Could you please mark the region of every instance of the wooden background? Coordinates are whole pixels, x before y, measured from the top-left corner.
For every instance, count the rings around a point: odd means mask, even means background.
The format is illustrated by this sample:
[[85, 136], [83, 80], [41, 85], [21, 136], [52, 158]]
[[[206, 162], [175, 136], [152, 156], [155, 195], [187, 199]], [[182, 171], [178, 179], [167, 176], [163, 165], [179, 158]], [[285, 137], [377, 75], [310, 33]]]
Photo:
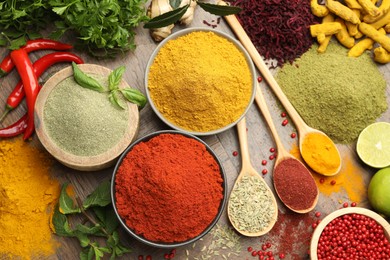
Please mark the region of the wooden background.
[[[341, 207], [340, 201], [349, 201], [348, 197], [344, 191], [327, 196], [321, 193], [317, 206], [312, 212], [302, 215], [292, 213], [278, 201], [279, 205], [279, 219], [273, 230], [268, 234], [258, 238], [240, 237], [242, 247], [240, 255], [236, 256], [231, 255], [228, 259], [251, 259], [252, 257], [247, 250], [248, 245], [259, 250], [264, 242], [272, 242], [271, 250], [275, 253], [282, 252], [286, 254], [286, 259], [307, 259], [309, 246], [310, 235], [312, 231], [311, 223], [316, 220], [313, 212], [320, 211], [324, 216]], [[112, 69], [125, 64], [126, 70], [124, 77], [130, 86], [137, 88], [144, 93], [144, 76], [147, 62], [151, 54], [157, 45], [150, 36], [148, 30], [139, 26], [136, 31], [136, 50], [111, 60], [98, 60], [81, 52], [73, 51], [84, 59], [85, 63], [99, 64]], [[263, 167], [260, 162], [265, 159], [268, 161], [267, 168], [269, 172], [264, 178], [272, 189], [272, 171], [273, 161], [268, 160], [270, 148], [275, 146], [274, 142], [258, 108], [254, 103], [246, 115], [247, 122], [251, 161], [255, 169], [260, 172]], [[233, 151], [239, 151], [237, 129], [233, 128], [221, 134], [206, 137], [202, 137], [219, 156], [228, 177], [229, 192], [241, 168], [240, 156], [233, 156]], [[76, 191], [82, 197], [91, 192], [102, 180], [111, 178], [113, 167], [102, 171], [89, 173], [76, 171], [56, 163], [52, 170], [53, 175], [62, 182], [69, 181], [76, 187]], [[292, 139], [289, 134], [296, 132], [292, 122], [285, 126], [280, 126], [283, 119], [280, 115], [283, 110], [270, 89], [262, 82], [261, 87], [265, 96], [281, 139], [287, 150], [296, 145], [298, 138]], [[152, 248], [141, 244], [123, 232], [121, 232], [122, 241], [131, 247], [133, 252], [124, 256], [123, 259], [137, 259], [139, 255], [151, 255], [153, 259], [164, 259], [163, 255], [171, 250]], [[149, 104], [140, 113], [140, 125], [138, 138], [155, 131], [169, 128], [161, 122], [151, 109]], [[77, 240], [70, 238], [56, 238], [61, 244], [56, 254], [48, 259], [78, 259], [79, 253], [81, 249]], [[204, 254], [203, 248], [209, 246], [213, 238], [209, 233], [203, 240], [182, 248], [177, 248], [175, 259], [186, 259], [187, 253], [191, 260]], [[348, 145], [337, 145], [343, 157], [348, 156], [354, 165], [364, 174], [366, 185], [375, 170], [362, 164], [355, 153], [355, 142]], [[197, 8], [195, 13], [195, 17], [191, 27], [209, 27], [203, 21], [218, 25], [215, 29], [234, 35], [223, 20], [217, 24], [217, 17]], [[3, 93], [9, 93], [19, 79], [15, 70], [5, 78], [0, 79]], [[1, 126], [6, 126], [25, 113], [25, 104], [11, 113]], [[55, 72], [69, 64], [61, 64], [51, 67], [40, 79], [45, 80]], [[388, 83], [390, 81], [390, 75], [389, 66], [383, 66], [379, 67]], [[390, 108], [377, 120], [390, 122]], [[218, 224], [230, 226], [225, 211]], [[29, 55], [33, 61], [42, 56], [46, 52], [40, 51]], [[4, 104], [7, 94], [1, 94], [0, 99], [0, 104]], [[363, 200], [358, 206], [369, 207], [367, 200]], [[9, 52], [1, 47], [0, 57], [4, 56]], [[388, 84], [387, 89], [388, 104], [390, 104], [390, 88]], [[40, 145], [35, 134], [32, 143]], [[174, 31], [180, 30], [185, 27], [176, 25]], [[72, 39], [64, 39], [65, 42], [72, 43]], [[211, 259], [224, 259], [214, 255]], [[0, 105], [0, 113], [5, 106]], [[221, 251], [227, 254], [229, 250]], [[174, 75], [165, 75], [169, 77]], [[284, 249], [288, 251], [280, 251]]]

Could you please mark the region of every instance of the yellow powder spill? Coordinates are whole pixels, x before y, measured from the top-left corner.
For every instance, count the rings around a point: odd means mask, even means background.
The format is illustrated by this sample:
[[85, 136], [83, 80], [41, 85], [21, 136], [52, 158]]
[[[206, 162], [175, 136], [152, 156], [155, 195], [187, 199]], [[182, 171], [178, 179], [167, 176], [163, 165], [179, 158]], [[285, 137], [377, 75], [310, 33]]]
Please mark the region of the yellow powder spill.
[[[362, 201], [366, 195], [367, 189], [363, 178], [364, 174], [361, 169], [354, 165], [350, 157], [344, 156], [342, 159], [342, 166], [340, 171], [337, 175], [328, 177], [320, 175], [312, 171], [311, 170], [312, 174], [321, 193], [329, 197], [333, 193], [338, 193], [342, 191], [345, 191], [350, 200], [358, 203]], [[293, 156], [303, 161], [301, 157], [298, 145], [294, 144], [290, 151]], [[333, 186], [330, 182], [334, 179], [335, 183]], [[309, 171], [311, 169], [308, 167]]]
[[0, 256], [7, 256], [11, 258], [31, 259], [33, 257], [38, 257], [48, 256], [55, 253], [57, 244], [52, 236], [49, 224], [53, 206], [59, 198], [60, 186], [58, 182], [50, 178], [49, 169], [51, 165], [51, 161], [49, 155], [34, 147], [20, 138], [11, 140], [0, 140]]

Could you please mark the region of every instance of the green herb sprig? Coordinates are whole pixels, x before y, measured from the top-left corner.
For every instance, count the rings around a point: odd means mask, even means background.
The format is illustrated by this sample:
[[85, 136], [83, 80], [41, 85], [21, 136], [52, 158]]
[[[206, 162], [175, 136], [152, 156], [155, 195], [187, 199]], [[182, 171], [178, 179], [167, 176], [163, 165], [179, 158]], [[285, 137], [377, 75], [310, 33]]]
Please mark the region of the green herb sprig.
[[[179, 21], [181, 17], [185, 14], [187, 10], [190, 6], [190, 3], [184, 6], [179, 7], [182, 0], [170, 0], [170, 4], [173, 10], [155, 17], [151, 19], [146, 23], [144, 24], [144, 28], [159, 28], [171, 25]], [[191, 0], [194, 1], [205, 11], [215, 15], [222, 16], [236, 14], [241, 11], [241, 8], [239, 7], [227, 5], [222, 5], [206, 3], [202, 1], [196, 0]]]
[[83, 72], [77, 65], [76, 63], [72, 62], [73, 73], [75, 81], [81, 86], [95, 91], [102, 92], [107, 92], [108, 94], [109, 101], [118, 108], [125, 109], [124, 99], [135, 104], [139, 106], [140, 109], [144, 107], [147, 101], [146, 98], [139, 90], [127, 87], [125, 88], [119, 88], [120, 83], [122, 80], [123, 74], [125, 70], [125, 66], [121, 66], [112, 71], [108, 77], [108, 87], [106, 88], [100, 84], [97, 80]]
[[[118, 256], [121, 256], [126, 253], [131, 252], [131, 249], [126, 247], [121, 243], [117, 229], [118, 229], [119, 223], [111, 203], [110, 188], [110, 181], [104, 181], [83, 201], [74, 193], [73, 188], [69, 183], [63, 184], [60, 195], [58, 204], [52, 217], [52, 224], [56, 235], [66, 237], [73, 237], [78, 239], [82, 248], [80, 255], [80, 260], [102, 259], [105, 254], [110, 254], [110, 259], [114, 259]], [[70, 216], [82, 215], [84, 222], [74, 223], [70, 224]], [[97, 237], [104, 237], [106, 242], [102, 243], [97, 242]]]

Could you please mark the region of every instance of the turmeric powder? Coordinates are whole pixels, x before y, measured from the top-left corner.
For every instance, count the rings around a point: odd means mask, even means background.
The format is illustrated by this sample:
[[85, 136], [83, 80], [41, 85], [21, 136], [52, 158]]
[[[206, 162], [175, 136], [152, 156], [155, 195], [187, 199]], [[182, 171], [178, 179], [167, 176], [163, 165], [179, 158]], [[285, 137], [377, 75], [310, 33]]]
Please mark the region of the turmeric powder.
[[173, 125], [186, 130], [203, 133], [219, 129], [233, 123], [238, 120], [248, 107], [252, 97], [255, 78], [245, 57], [243, 52], [230, 41], [214, 32], [195, 31], [167, 42], [158, 52], [149, 70], [148, 77], [148, 88], [152, 102], [160, 113]]
[[[358, 57], [364, 53], [364, 51], [371, 49], [373, 46], [374, 42], [375, 41], [370, 38], [367, 37], [367, 38], [361, 40], [357, 43], [349, 50], [348, 55], [350, 57]], [[378, 30], [382, 35], [386, 34], [385, 30], [382, 28], [379, 30]]]
[[58, 182], [52, 179], [49, 173], [49, 169], [51, 165], [51, 158], [45, 151], [41, 151], [30, 143], [24, 142], [20, 137], [12, 140], [0, 140], [0, 255], [12, 258], [30, 259], [33, 258], [41, 259], [50, 255], [54, 254], [57, 244], [51, 234], [49, 223], [51, 207], [58, 199], [60, 188]]
[[385, 64], [389, 62], [390, 62], [390, 53], [382, 47], [378, 47], [374, 49], [374, 61], [378, 62], [379, 63]]
[[358, 16], [349, 8], [341, 3], [337, 1], [331, 0], [326, 0], [326, 6], [328, 7], [329, 11], [340, 17], [346, 21], [348, 21], [354, 24], [359, 24], [360, 22], [360, 20]]
[[339, 152], [337, 148], [331, 139], [325, 135], [320, 133], [309, 133], [302, 138], [301, 145], [301, 153], [303, 158], [308, 165], [312, 169], [316, 172], [323, 175], [328, 176], [334, 175], [338, 173], [341, 164], [341, 160]]
[[368, 37], [377, 42], [385, 49], [390, 52], [390, 38], [385, 35], [382, 34], [372, 26], [363, 22], [359, 24], [359, 30]]
[[318, 4], [318, 0], [311, 0], [310, 3], [311, 8], [311, 12], [316, 16], [319, 17], [326, 17], [324, 16], [328, 15], [329, 11], [327, 7], [323, 5]]
[[349, 34], [346, 26], [344, 20], [340, 19], [342, 18], [337, 17], [335, 21], [336, 22], [340, 23], [341, 27], [341, 29], [336, 35], [337, 40], [344, 46], [348, 48], [352, 48], [353, 47], [355, 43], [355, 39], [351, 36]]

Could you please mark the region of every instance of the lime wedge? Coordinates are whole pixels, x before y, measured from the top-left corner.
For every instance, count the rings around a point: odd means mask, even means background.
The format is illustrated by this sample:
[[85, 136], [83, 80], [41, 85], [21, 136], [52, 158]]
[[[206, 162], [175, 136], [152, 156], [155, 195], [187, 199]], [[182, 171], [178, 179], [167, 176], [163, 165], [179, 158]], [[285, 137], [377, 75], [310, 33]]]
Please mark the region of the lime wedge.
[[386, 167], [390, 165], [390, 123], [384, 122], [378, 122], [370, 125], [363, 129], [358, 138], [356, 147], [357, 153], [361, 160], [366, 164], [372, 167], [377, 168], [382, 168]]

